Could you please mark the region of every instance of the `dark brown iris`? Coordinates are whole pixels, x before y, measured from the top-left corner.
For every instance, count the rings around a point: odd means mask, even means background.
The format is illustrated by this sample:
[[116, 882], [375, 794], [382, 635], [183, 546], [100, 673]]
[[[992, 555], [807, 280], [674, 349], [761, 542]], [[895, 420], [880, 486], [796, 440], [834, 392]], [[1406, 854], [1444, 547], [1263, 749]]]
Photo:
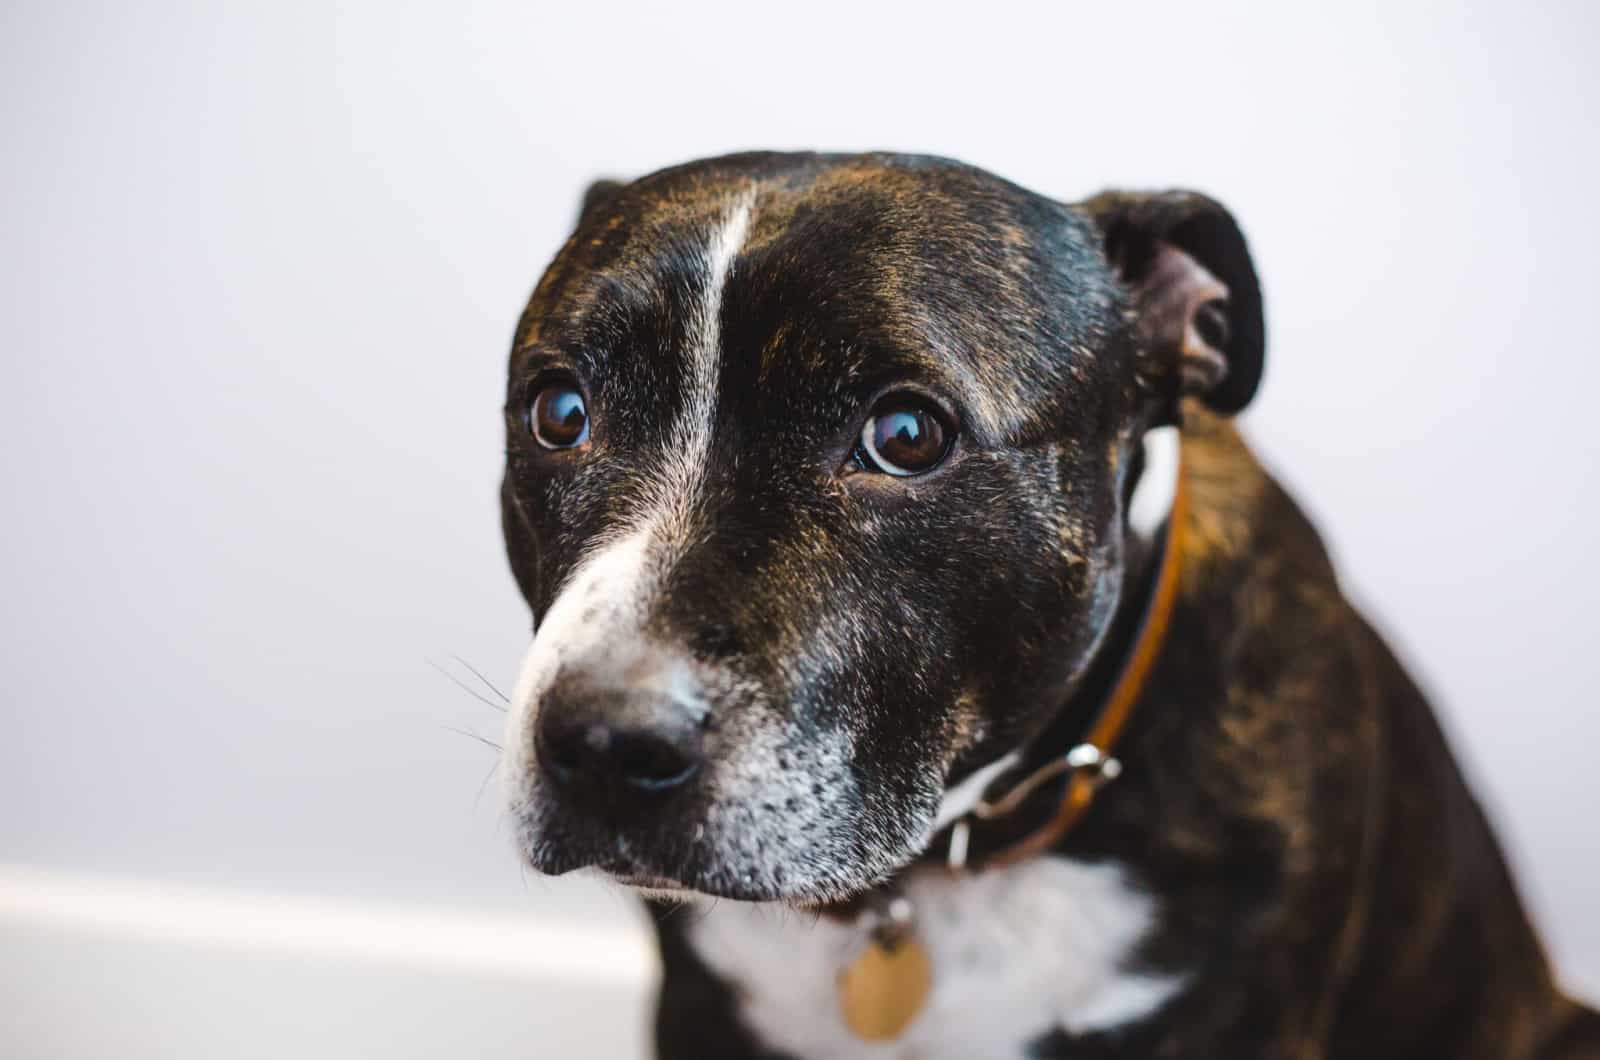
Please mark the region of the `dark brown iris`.
[[574, 448], [588, 439], [589, 421], [583, 395], [573, 384], [555, 383], [543, 387], [535, 397], [529, 412], [529, 428], [539, 443], [548, 449], [563, 449]]
[[923, 403], [901, 398], [887, 401], [876, 408], [862, 430], [861, 446], [866, 462], [876, 469], [897, 476], [916, 475], [930, 470], [943, 460], [949, 449], [950, 433], [937, 413]]

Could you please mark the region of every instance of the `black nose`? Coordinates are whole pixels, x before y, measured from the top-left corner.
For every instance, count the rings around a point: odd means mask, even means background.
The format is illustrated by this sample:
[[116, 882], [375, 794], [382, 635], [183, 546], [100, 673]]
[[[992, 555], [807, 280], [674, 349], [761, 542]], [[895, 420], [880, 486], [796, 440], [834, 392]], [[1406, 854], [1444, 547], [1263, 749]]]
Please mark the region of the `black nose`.
[[609, 793], [657, 793], [680, 787], [694, 777], [703, 763], [701, 729], [690, 709], [684, 704], [654, 691], [567, 689], [542, 699], [535, 734], [536, 755], [552, 779], [564, 787]]

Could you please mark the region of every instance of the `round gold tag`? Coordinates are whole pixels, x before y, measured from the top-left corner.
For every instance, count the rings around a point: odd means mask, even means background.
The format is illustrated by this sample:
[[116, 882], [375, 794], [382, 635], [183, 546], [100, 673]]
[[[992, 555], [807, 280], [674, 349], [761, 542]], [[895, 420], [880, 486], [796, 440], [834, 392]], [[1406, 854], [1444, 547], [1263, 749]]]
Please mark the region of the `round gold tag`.
[[886, 1040], [895, 1038], [909, 1025], [923, 1007], [932, 985], [931, 965], [926, 951], [913, 932], [888, 944], [873, 938], [856, 959], [841, 972], [838, 983], [840, 1003], [845, 1022], [856, 1035], [867, 1040]]

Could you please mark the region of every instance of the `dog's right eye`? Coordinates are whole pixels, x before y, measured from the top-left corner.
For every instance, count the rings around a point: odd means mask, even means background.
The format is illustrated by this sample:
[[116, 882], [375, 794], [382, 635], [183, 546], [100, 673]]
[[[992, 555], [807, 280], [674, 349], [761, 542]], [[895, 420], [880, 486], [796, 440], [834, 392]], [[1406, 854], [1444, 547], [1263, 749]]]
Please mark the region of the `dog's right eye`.
[[584, 396], [574, 383], [565, 381], [548, 383], [537, 392], [526, 413], [526, 426], [537, 442], [546, 449], [557, 450], [574, 449], [584, 444], [589, 438], [589, 419]]
[[898, 477], [906, 477], [924, 473], [939, 465], [949, 453], [955, 432], [947, 427], [943, 417], [923, 399], [905, 395], [893, 395], [878, 403], [863, 427], [856, 450], [856, 462], [865, 469], [880, 471]]

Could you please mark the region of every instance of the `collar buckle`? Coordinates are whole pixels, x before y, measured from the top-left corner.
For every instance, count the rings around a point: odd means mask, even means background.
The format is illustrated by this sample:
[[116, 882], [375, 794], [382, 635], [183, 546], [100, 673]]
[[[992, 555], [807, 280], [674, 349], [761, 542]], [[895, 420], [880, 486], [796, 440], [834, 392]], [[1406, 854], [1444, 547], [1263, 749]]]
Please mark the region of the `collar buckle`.
[[1001, 797], [993, 801], [980, 799], [969, 812], [957, 819], [952, 825], [947, 860], [950, 869], [960, 871], [966, 867], [972, 819], [989, 820], [1014, 812], [1043, 784], [1062, 774], [1085, 775], [1095, 792], [1120, 775], [1122, 770], [1121, 762], [1093, 743], [1084, 742], [1074, 746], [1063, 755], [1048, 761], [1011, 788]]

